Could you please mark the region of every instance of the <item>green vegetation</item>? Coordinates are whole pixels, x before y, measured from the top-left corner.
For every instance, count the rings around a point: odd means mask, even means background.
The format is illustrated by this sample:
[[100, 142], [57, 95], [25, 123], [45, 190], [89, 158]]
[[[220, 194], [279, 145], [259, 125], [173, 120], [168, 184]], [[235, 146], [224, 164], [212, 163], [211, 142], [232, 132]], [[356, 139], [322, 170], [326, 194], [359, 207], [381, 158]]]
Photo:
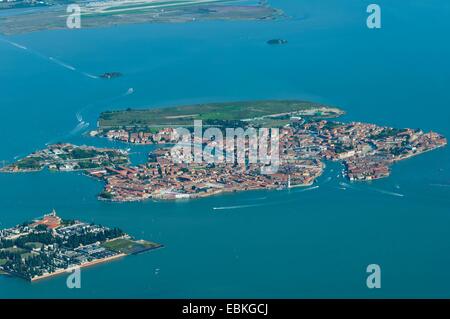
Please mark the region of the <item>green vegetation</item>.
[[98, 156], [99, 154], [100, 153], [93, 149], [86, 149], [78, 148], [74, 148], [71, 152], [71, 157], [74, 159], [81, 159], [92, 158]]
[[77, 223], [77, 221], [72, 219], [62, 219], [61, 221], [61, 225], [62, 227], [69, 226], [73, 225]]
[[107, 149], [84, 146], [78, 146], [70, 144], [53, 144], [42, 150], [37, 151], [26, 157], [10, 165], [0, 168], [0, 172], [23, 172], [38, 171], [47, 167], [52, 171], [69, 171], [95, 169], [113, 165], [128, 164], [129, 161], [127, 153], [119, 150]]
[[[68, 268], [74, 265], [83, 265], [88, 262], [105, 260], [118, 255], [122, 251], [134, 254], [162, 246], [154, 243], [143, 241], [136, 241], [125, 239], [118, 242], [114, 239], [131, 238], [119, 228], [110, 228], [92, 223], [86, 223], [75, 220], [60, 220], [53, 211], [51, 215], [45, 215], [46, 221], [53, 221], [46, 218], [56, 218], [62, 222], [62, 227], [57, 227], [50, 229], [41, 224], [28, 226], [29, 222], [24, 223], [13, 228], [0, 232], [0, 269], [6, 273], [29, 280], [34, 279], [45, 274], [51, 274], [59, 270]], [[101, 243], [106, 243], [110, 241], [108, 245], [116, 249], [112, 250], [101, 247]], [[71, 226], [69, 230], [66, 226]]]
[[258, 120], [253, 121], [252, 124], [256, 127], [264, 127], [271, 128], [278, 127], [282, 127], [286, 125], [291, 123], [291, 120], [289, 119], [266, 118], [265, 118], [264, 119]]
[[394, 137], [401, 133], [403, 133], [407, 131], [406, 129], [388, 128], [385, 128], [383, 131], [376, 135], [371, 135], [370, 138], [374, 140], [380, 140], [385, 139], [390, 137]]
[[43, 165], [42, 164], [42, 158], [38, 157], [27, 157], [17, 162], [17, 166], [19, 169], [32, 170], [37, 170], [42, 169]]
[[8, 247], [10, 248], [6, 248], [2, 250], [2, 251], [13, 254], [21, 254], [26, 252], [27, 251], [23, 249], [18, 247]]
[[[195, 105], [163, 108], [145, 109], [137, 110], [129, 109], [122, 111], [110, 111], [104, 112], [100, 115], [99, 122], [100, 128], [116, 128], [129, 127], [162, 126], [166, 127], [175, 126], [192, 126], [195, 119], [202, 120], [207, 124], [214, 124], [214, 121], [239, 121], [263, 117], [278, 114], [292, 113], [309, 111], [307, 115], [316, 116], [319, 108], [326, 108], [325, 105], [305, 101], [287, 100], [267, 100], [265, 101], [251, 101], [199, 104]], [[322, 116], [335, 116], [341, 114], [339, 110], [329, 108], [329, 114], [322, 114]]]
[[82, 161], [78, 162], [79, 169], [92, 169], [101, 167], [101, 165], [96, 163], [91, 162], [86, 162]]
[[105, 191], [102, 191], [99, 195], [99, 197], [105, 199], [109, 200], [115, 197], [110, 193]]
[[117, 239], [107, 242], [103, 243], [102, 246], [107, 249], [110, 250], [121, 253], [130, 254], [134, 254], [148, 250], [158, 248], [162, 245], [147, 241], [132, 241], [134, 240], [119, 238], [121, 239]]
[[26, 243], [25, 246], [32, 249], [37, 249], [42, 248], [43, 244], [39, 242], [28, 242], [30, 243]]
[[29, 259], [29, 258], [34, 256], [34, 254], [30, 252], [25, 252], [27, 253], [20, 254], [21, 259], [25, 260]]
[[34, 228], [38, 231], [47, 231], [48, 229], [48, 227], [46, 225], [42, 224], [38, 225]]
[[73, 249], [78, 247], [81, 245], [86, 246], [84, 245], [89, 245], [97, 242], [101, 242], [105, 241], [109, 239], [116, 238], [124, 235], [124, 233], [121, 229], [117, 228], [110, 229], [105, 229], [101, 232], [95, 233], [90, 232], [83, 235], [84, 236], [74, 235], [68, 237], [65, 243], [65, 247]]

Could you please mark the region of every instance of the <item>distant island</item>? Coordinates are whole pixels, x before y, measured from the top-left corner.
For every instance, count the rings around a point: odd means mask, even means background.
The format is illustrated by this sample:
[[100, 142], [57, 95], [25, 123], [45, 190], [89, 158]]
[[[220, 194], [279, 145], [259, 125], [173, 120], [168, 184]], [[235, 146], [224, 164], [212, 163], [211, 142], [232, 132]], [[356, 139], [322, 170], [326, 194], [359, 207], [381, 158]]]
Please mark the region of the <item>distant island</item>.
[[275, 45], [286, 44], [288, 43], [288, 41], [283, 39], [272, 39], [268, 41], [267, 40], [267, 44], [271, 45]]
[[[104, 182], [105, 186], [98, 199], [121, 202], [154, 199], [170, 200], [199, 198], [229, 192], [268, 189], [284, 189], [312, 185], [323, 172], [326, 160], [343, 162], [345, 175], [351, 181], [369, 181], [390, 176], [390, 168], [394, 163], [447, 145], [447, 139], [438, 133], [406, 128], [401, 129], [359, 122], [343, 123], [332, 119], [345, 113], [341, 109], [311, 102], [291, 100], [254, 101], [211, 103], [174, 107], [116, 111], [103, 112], [100, 116], [97, 129], [89, 133], [93, 137], [100, 137], [132, 144], [159, 146], [149, 154], [146, 164], [130, 165], [127, 152], [76, 146], [68, 144], [56, 144], [5, 167], [0, 172], [25, 172], [31, 170], [39, 170], [45, 167], [59, 171], [82, 170], [88, 175]], [[193, 142], [193, 124], [195, 120], [203, 120], [204, 129], [214, 127], [224, 130], [228, 128], [279, 128], [279, 168], [275, 174], [262, 174], [261, 169], [267, 164], [261, 163], [186, 163], [181, 160], [187, 153], [174, 158], [169, 146], [180, 142], [175, 130], [178, 126], [188, 128], [189, 138]], [[246, 155], [253, 146], [248, 139], [240, 146], [235, 139], [231, 150], [242, 149]], [[205, 147], [217, 147], [216, 141], [203, 137], [200, 144]], [[215, 150], [224, 153], [229, 149], [224, 146]]]
[[107, 79], [111, 79], [119, 77], [122, 77], [123, 75], [122, 73], [118, 72], [107, 72], [105, 73], [100, 75], [100, 78]]
[[[178, 23], [208, 20], [274, 20], [285, 16], [282, 10], [273, 8], [268, 5], [257, 0], [248, 0], [244, 2], [237, 0], [179, 0], [175, 1], [161, 0], [150, 0], [116, 1], [112, 0], [100, 1], [89, 1], [75, 0], [71, 2], [79, 5], [81, 9], [82, 28], [109, 27], [124, 24], [149, 23]], [[33, 0], [19, 0], [15, 1], [0, 2], [0, 9], [17, 8], [24, 8], [37, 6], [41, 7], [39, 11], [30, 11], [24, 14], [19, 11], [0, 17], [0, 33], [7, 35], [18, 34], [44, 30], [66, 29], [67, 11], [66, 13], [67, 1], [63, 0], [45, 0], [37, 2]]]
[[61, 219], [55, 211], [35, 220], [23, 223], [14, 227], [0, 230], [0, 272], [11, 275], [31, 281], [35, 281], [61, 274], [78, 267], [85, 267], [113, 260], [122, 257], [162, 247], [162, 245], [142, 240], [135, 240], [129, 235], [117, 228], [111, 228], [75, 220], [67, 220]]

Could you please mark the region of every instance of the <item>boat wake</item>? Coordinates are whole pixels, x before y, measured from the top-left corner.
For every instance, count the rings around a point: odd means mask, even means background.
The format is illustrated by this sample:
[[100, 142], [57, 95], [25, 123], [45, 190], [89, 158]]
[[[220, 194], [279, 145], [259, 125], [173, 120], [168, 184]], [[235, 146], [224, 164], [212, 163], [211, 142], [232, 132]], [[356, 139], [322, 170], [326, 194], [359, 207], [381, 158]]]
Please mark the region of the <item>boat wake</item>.
[[0, 41], [4, 42], [5, 43], [9, 44], [17, 48], [24, 50], [28, 50], [29, 49], [25, 46], [9, 40], [4, 38], [5, 37], [0, 37]]
[[90, 78], [95, 79], [96, 79], [100, 78], [96, 76], [85, 72], [81, 72], [79, 71], [73, 66], [67, 63], [61, 61], [53, 57], [45, 55], [29, 48], [24, 45], [9, 40], [4, 38], [5, 37], [0, 37], [0, 41], [1, 41], [19, 49], [26, 51], [40, 58], [44, 59], [71, 71], [76, 72]]
[[88, 127], [89, 127], [89, 123], [82, 121], [76, 125], [74, 129], [72, 129], [68, 135], [71, 136], [72, 136], [84, 130]]
[[67, 134], [45, 143], [46, 146], [53, 144], [55, 141], [63, 139], [69, 138], [79, 133], [84, 131], [89, 127], [90, 123], [84, 121], [83, 118], [79, 112], [77, 113], [76, 114], [76, 118], [78, 122], [78, 124]]
[[24, 50], [28, 50], [28, 49], [27, 47], [14, 42], [10, 42], [10, 44], [16, 47]]
[[82, 72], [82, 74], [90, 78], [95, 79], [99, 79], [99, 77], [85, 72]]
[[404, 197], [405, 196], [404, 194], [388, 191], [376, 188], [370, 188], [370, 189], [380, 193], [383, 194], [394, 196], [400, 197]]
[[350, 184], [344, 182], [340, 182], [339, 185], [343, 188], [347, 189], [347, 188], [355, 190], [359, 190], [358, 188]]
[[446, 188], [450, 187], [450, 184], [445, 184], [433, 183], [435, 184], [430, 184], [430, 186], [440, 187], [444, 187]]
[[102, 104], [110, 104], [115, 101], [126, 96], [130, 95], [134, 93], [134, 89], [133, 88], [129, 88], [125, 93], [112, 97], [101, 100], [87, 105], [77, 111], [76, 116], [78, 121], [81, 122], [82, 120], [82, 114], [85, 112], [89, 109], [97, 105]]
[[56, 59], [57, 58], [49, 57], [48, 59], [53, 62], [65, 68], [70, 70], [74, 71], [78, 70], [76, 68], [70, 65]]
[[[369, 187], [368, 189], [382, 194], [399, 197], [404, 197], [405, 195], [400, 193], [389, 191], [372, 187]], [[342, 190], [351, 189], [359, 191], [363, 190], [361, 189], [360, 189], [350, 184], [344, 182], [340, 182], [339, 185], [341, 186], [340, 189]], [[395, 187], [398, 189], [401, 187]]]
[[78, 122], [78, 124], [70, 131], [68, 135], [69, 137], [74, 135], [84, 130], [88, 127], [89, 127], [89, 123], [84, 121], [82, 116], [80, 112], [77, 112], [75, 115]]
[[300, 193], [309, 191], [314, 190], [319, 188], [321, 186], [315, 185], [317, 186], [314, 186], [307, 188], [294, 191], [291, 191], [291, 193]]
[[213, 210], [233, 210], [238, 209], [249, 208], [263, 206], [262, 204], [254, 204], [252, 205], [239, 205], [233, 206], [217, 207], [213, 207]]
[[[213, 207], [213, 210], [230, 210], [241, 209], [257, 207], [267, 206], [280, 205], [289, 202], [297, 201], [301, 199], [300, 197], [296, 198], [293, 198], [281, 201], [276, 201], [266, 202], [259, 204], [238, 205], [232, 206], [217, 207]], [[321, 186], [313, 186], [311, 187], [291, 192], [289, 193], [301, 193], [317, 189]], [[265, 200], [268, 198], [264, 197], [254, 199], [252, 200]]]
[[266, 197], [259, 197], [255, 198], [247, 199], [246, 201], [252, 202], [253, 201], [258, 201], [265, 200], [268, 198]]

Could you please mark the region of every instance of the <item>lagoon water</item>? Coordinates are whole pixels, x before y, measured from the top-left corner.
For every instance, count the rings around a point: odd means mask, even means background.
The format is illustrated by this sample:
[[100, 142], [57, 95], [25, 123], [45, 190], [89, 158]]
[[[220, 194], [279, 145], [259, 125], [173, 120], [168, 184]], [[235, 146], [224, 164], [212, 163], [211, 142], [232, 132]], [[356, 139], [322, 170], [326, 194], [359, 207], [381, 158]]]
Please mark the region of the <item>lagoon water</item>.
[[[96, 126], [96, 118], [101, 111], [131, 107], [156, 107], [210, 101], [279, 98], [302, 98], [339, 106], [346, 110], [345, 120], [358, 120], [399, 127], [418, 127], [439, 132], [450, 138], [450, 43], [446, 38], [450, 30], [450, 6], [446, 0], [378, 1], [382, 8], [382, 30], [367, 30], [365, 1], [272, 0], [271, 5], [284, 9], [291, 18], [283, 21], [237, 22], [212, 21], [183, 24], [145, 24], [96, 29], [48, 31], [0, 38], [0, 160], [11, 161], [51, 142], [62, 141], [95, 145], [111, 145], [115, 143], [82, 136], [83, 132]], [[163, 243], [165, 248], [82, 270], [82, 289], [67, 289], [65, 275], [31, 284], [8, 276], [0, 276], [0, 298], [62, 298], [273, 297], [302, 298], [359, 297], [378, 298], [401, 297], [450, 297], [450, 153], [448, 147], [394, 165], [391, 178], [369, 183], [351, 183], [337, 176], [342, 168], [339, 163], [327, 163], [327, 170], [313, 189], [269, 192], [263, 191], [226, 195], [191, 201], [130, 203], [120, 204], [97, 201], [96, 195], [102, 188], [102, 183], [75, 173], [0, 174], [0, 228], [9, 227], [56, 209], [61, 216], [120, 227], [136, 237]], [[366, 285], [366, 266], [375, 263], [382, 268], [382, 289], [369, 290]], [[108, 81], [89, 77], [109, 71], [123, 72], [124, 77]], [[133, 147], [133, 161], [144, 161], [149, 148]], [[266, 41], [272, 38], [288, 39], [289, 44], [281, 46], [267, 46]]]

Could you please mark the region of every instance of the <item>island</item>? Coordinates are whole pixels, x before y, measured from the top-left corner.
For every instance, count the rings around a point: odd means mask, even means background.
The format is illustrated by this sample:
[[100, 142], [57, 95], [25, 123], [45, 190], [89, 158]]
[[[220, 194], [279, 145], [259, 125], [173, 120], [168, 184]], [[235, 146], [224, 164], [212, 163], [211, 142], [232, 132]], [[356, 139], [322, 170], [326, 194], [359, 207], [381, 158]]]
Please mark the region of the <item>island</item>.
[[287, 40], [281, 39], [272, 39], [268, 41], [267, 40], [267, 44], [272, 45], [276, 45], [287, 44], [288, 42]]
[[[170, 0], [126, 0], [122, 1], [110, 0], [101, 1], [87, 0], [75, 0], [71, 3], [79, 5], [81, 13], [82, 28], [88, 28], [109, 27], [124, 24], [149, 23], [179, 23], [209, 20], [258, 20], [262, 21], [279, 19], [285, 16], [283, 12], [257, 0]], [[19, 34], [44, 30], [67, 29], [67, 0], [46, 0], [39, 2], [40, 10], [36, 11], [30, 10], [24, 13], [22, 10], [12, 11], [7, 15], [0, 15], [0, 33], [7, 35]], [[0, 3], [0, 9], [15, 8], [24, 8], [38, 5], [35, 0], [19, 0]]]
[[258, 100], [254, 101], [237, 101], [214, 103], [208, 103], [170, 107], [139, 109], [128, 108], [122, 111], [106, 111], [100, 114], [98, 125], [99, 130], [96, 134], [103, 135], [114, 129], [123, 128], [130, 132], [139, 131], [146, 132], [146, 130], [154, 132], [158, 129], [182, 126], [186, 127], [194, 125], [194, 120], [202, 120], [204, 125], [225, 127], [260, 126], [282, 126], [290, 123], [290, 118], [302, 116], [310, 118], [335, 118], [345, 114], [341, 109], [314, 102], [295, 100]]
[[35, 281], [65, 273], [77, 267], [85, 267], [114, 260], [123, 257], [163, 247], [163, 245], [143, 240], [136, 240], [118, 228], [111, 228], [75, 220], [67, 220], [60, 218], [55, 211], [35, 220], [26, 222], [11, 228], [0, 230], [0, 273], [11, 275], [31, 281]]
[[[96, 161], [97, 167], [83, 169], [86, 175], [100, 180], [106, 185], [97, 198], [104, 200], [122, 202], [155, 199], [167, 200], [200, 198], [230, 192], [269, 189], [285, 189], [312, 185], [324, 171], [326, 161], [340, 161], [344, 167], [344, 176], [352, 181], [370, 181], [390, 176], [390, 167], [397, 162], [447, 145], [447, 138], [435, 132], [425, 132], [421, 129], [395, 128], [367, 123], [356, 122], [344, 123], [334, 119], [345, 113], [341, 109], [312, 102], [292, 100], [265, 100], [234, 102], [214, 103], [162, 108], [136, 109], [129, 108], [122, 111], [105, 111], [100, 116], [97, 129], [89, 133], [93, 137], [98, 137], [141, 145], [156, 145], [155, 150], [150, 153], [146, 163], [138, 165], [129, 164], [127, 158], [115, 155], [104, 161]], [[201, 133], [212, 127], [225, 131], [230, 128], [254, 129], [277, 128], [279, 132], [278, 146], [278, 166], [275, 173], [263, 173], [267, 163], [233, 162], [183, 161], [184, 157], [193, 155], [194, 149], [190, 148], [187, 154], [173, 153], [173, 145], [181, 141], [177, 129], [184, 126], [190, 143], [198, 142], [203, 149], [207, 147], [215, 149], [215, 155], [241, 150], [247, 155], [255, 145], [248, 137], [241, 145], [233, 136], [231, 145], [218, 146], [217, 140], [203, 135], [198, 140], [193, 125], [195, 121], [202, 121]], [[40, 168], [51, 163], [53, 168], [61, 169], [65, 163], [51, 153], [51, 159], [37, 160], [36, 168]], [[23, 159], [0, 170], [4, 172], [23, 172]], [[81, 163], [76, 159], [74, 169]], [[125, 156], [124, 151], [116, 151]], [[26, 164], [31, 159], [25, 158]]]
[[0, 169], [0, 172], [8, 172], [12, 173], [23, 172], [33, 172], [40, 171], [46, 168], [53, 171], [81, 171], [89, 169], [96, 169], [108, 166], [115, 165], [129, 164], [129, 160], [127, 151], [123, 150], [104, 148], [97, 148], [89, 146], [78, 146], [66, 143], [59, 143], [47, 146], [47, 148], [35, 152], [19, 160], [11, 165], [6, 166]]
[[100, 75], [99, 77], [105, 79], [111, 79], [123, 76], [123, 74], [119, 72], [107, 72], [105, 73]]

